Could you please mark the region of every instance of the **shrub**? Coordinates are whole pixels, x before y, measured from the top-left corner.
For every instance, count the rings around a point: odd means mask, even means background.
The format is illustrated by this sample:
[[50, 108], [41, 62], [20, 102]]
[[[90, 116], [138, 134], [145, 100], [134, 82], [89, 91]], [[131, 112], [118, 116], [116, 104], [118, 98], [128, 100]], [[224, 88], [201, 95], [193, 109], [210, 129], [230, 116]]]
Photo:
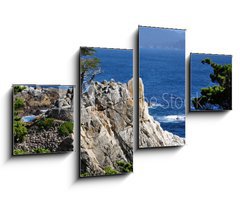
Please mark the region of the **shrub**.
[[13, 151], [13, 155], [22, 155], [27, 153], [29, 152], [19, 149], [17, 149]]
[[117, 165], [119, 166], [121, 172], [128, 173], [133, 172], [133, 167], [132, 163], [130, 163], [122, 161], [117, 161]]
[[14, 121], [20, 121], [21, 119], [22, 118], [16, 115], [14, 117]]
[[27, 88], [24, 86], [14, 86], [14, 94], [16, 94], [23, 91], [23, 90]]
[[50, 150], [45, 148], [37, 148], [32, 151], [35, 153], [50, 153]]
[[24, 99], [20, 98], [16, 98], [14, 104], [15, 111], [16, 110], [24, 107], [25, 104]]
[[67, 121], [69, 122], [65, 122], [62, 124], [61, 125], [59, 128], [59, 133], [62, 135], [67, 136], [72, 133], [73, 133], [73, 122]]
[[53, 126], [54, 119], [52, 118], [43, 118], [45, 119], [40, 119], [39, 122], [38, 120], [36, 124], [40, 130], [44, 130], [43, 129], [47, 130]]
[[80, 176], [81, 177], [87, 177], [91, 175], [87, 172], [83, 172], [85, 173], [81, 173]]
[[16, 142], [23, 142], [23, 141], [25, 137], [28, 132], [27, 128], [26, 127], [24, 122], [20, 121], [14, 121], [13, 130], [14, 137]]
[[113, 169], [109, 166], [104, 168], [105, 174], [106, 175], [115, 175], [120, 173], [116, 170], [114, 169]]

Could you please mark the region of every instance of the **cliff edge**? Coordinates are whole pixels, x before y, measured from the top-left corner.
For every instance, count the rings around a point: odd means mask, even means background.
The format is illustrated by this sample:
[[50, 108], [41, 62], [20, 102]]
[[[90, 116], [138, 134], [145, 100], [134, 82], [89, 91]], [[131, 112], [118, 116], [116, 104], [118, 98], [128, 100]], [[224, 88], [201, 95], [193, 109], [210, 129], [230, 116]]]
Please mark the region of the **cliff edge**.
[[[81, 162], [80, 167], [80, 177], [90, 176], [108, 175], [107, 169], [111, 169], [116, 174], [132, 171], [124, 169], [123, 165], [132, 165], [133, 159], [133, 81], [131, 78], [126, 85], [126, 83], [115, 82], [114, 80], [101, 82], [92, 81], [87, 91], [81, 95], [81, 113], [80, 120], [81, 124], [80, 131], [81, 129], [80, 146], [81, 150], [80, 157]], [[144, 86], [140, 78], [139, 85], [139, 93], [140, 97], [139, 102], [139, 147], [142, 148], [169, 146], [178, 146], [184, 144], [184, 139], [162, 129], [159, 123], [153, 119], [153, 117], [148, 114], [148, 106], [144, 99]]]
[[149, 113], [148, 110], [148, 106], [147, 102], [144, 101], [144, 87], [141, 77], [139, 80], [139, 148], [149, 148], [156, 147], [177, 146], [181, 146], [185, 144], [185, 139], [171, 133], [167, 131], [162, 129], [159, 122], [155, 120], [154, 119]]

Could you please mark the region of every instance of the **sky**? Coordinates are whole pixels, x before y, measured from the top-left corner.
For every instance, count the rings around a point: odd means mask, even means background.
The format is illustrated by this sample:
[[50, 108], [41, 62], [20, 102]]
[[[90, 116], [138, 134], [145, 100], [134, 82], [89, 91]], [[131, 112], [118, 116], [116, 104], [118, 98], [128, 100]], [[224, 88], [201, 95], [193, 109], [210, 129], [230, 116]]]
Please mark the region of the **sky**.
[[139, 26], [139, 47], [142, 48], [150, 48], [169, 49], [184, 50], [185, 48], [185, 30], [173, 29], [160, 28]]

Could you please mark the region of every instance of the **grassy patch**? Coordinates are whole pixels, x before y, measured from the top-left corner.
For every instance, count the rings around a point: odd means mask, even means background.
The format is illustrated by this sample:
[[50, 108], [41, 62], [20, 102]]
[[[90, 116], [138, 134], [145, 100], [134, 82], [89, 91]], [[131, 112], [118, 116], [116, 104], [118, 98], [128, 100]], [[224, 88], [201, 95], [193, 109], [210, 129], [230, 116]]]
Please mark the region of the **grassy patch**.
[[80, 176], [81, 177], [87, 177], [91, 175], [87, 172], [83, 172], [85, 173], [81, 173]]
[[62, 135], [67, 136], [72, 133], [73, 133], [73, 122], [67, 121], [69, 122], [64, 122], [59, 128], [59, 133]]
[[52, 118], [43, 118], [45, 119], [40, 119], [39, 122], [38, 120], [36, 124], [40, 130], [47, 130], [53, 126], [54, 119]]
[[35, 153], [50, 153], [50, 150], [45, 148], [37, 148], [32, 151]]
[[16, 94], [23, 91], [23, 90], [27, 88], [24, 86], [14, 86], [14, 94]]
[[132, 163], [130, 163], [122, 161], [117, 161], [117, 165], [119, 166], [121, 172], [128, 173], [133, 172], [133, 167]]
[[28, 153], [29, 152], [19, 149], [17, 149], [13, 151], [13, 155], [23, 155]]
[[16, 142], [23, 142], [24, 139], [28, 132], [27, 127], [26, 129], [25, 123], [21, 121], [16, 121], [16, 120], [14, 121], [13, 130], [14, 138]]
[[16, 98], [14, 102], [14, 106], [15, 110], [17, 110], [24, 107], [25, 105], [24, 99], [20, 98]]
[[105, 174], [106, 175], [115, 175], [120, 173], [116, 170], [114, 169], [113, 169], [109, 166], [104, 168]]

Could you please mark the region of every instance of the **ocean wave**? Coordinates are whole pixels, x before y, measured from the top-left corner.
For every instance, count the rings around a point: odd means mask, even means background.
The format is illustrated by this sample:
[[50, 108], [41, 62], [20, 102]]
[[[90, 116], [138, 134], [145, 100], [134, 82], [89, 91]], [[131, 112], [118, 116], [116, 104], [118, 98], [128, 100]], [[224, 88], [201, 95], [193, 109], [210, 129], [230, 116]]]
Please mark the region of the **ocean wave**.
[[160, 103], [150, 103], [152, 104], [148, 104], [148, 108], [154, 108], [159, 107], [163, 107], [164, 105]]
[[185, 115], [169, 115], [165, 116], [158, 116], [154, 117], [157, 121], [162, 122], [168, 123], [173, 122], [177, 123], [180, 122], [184, 122], [185, 120]]

